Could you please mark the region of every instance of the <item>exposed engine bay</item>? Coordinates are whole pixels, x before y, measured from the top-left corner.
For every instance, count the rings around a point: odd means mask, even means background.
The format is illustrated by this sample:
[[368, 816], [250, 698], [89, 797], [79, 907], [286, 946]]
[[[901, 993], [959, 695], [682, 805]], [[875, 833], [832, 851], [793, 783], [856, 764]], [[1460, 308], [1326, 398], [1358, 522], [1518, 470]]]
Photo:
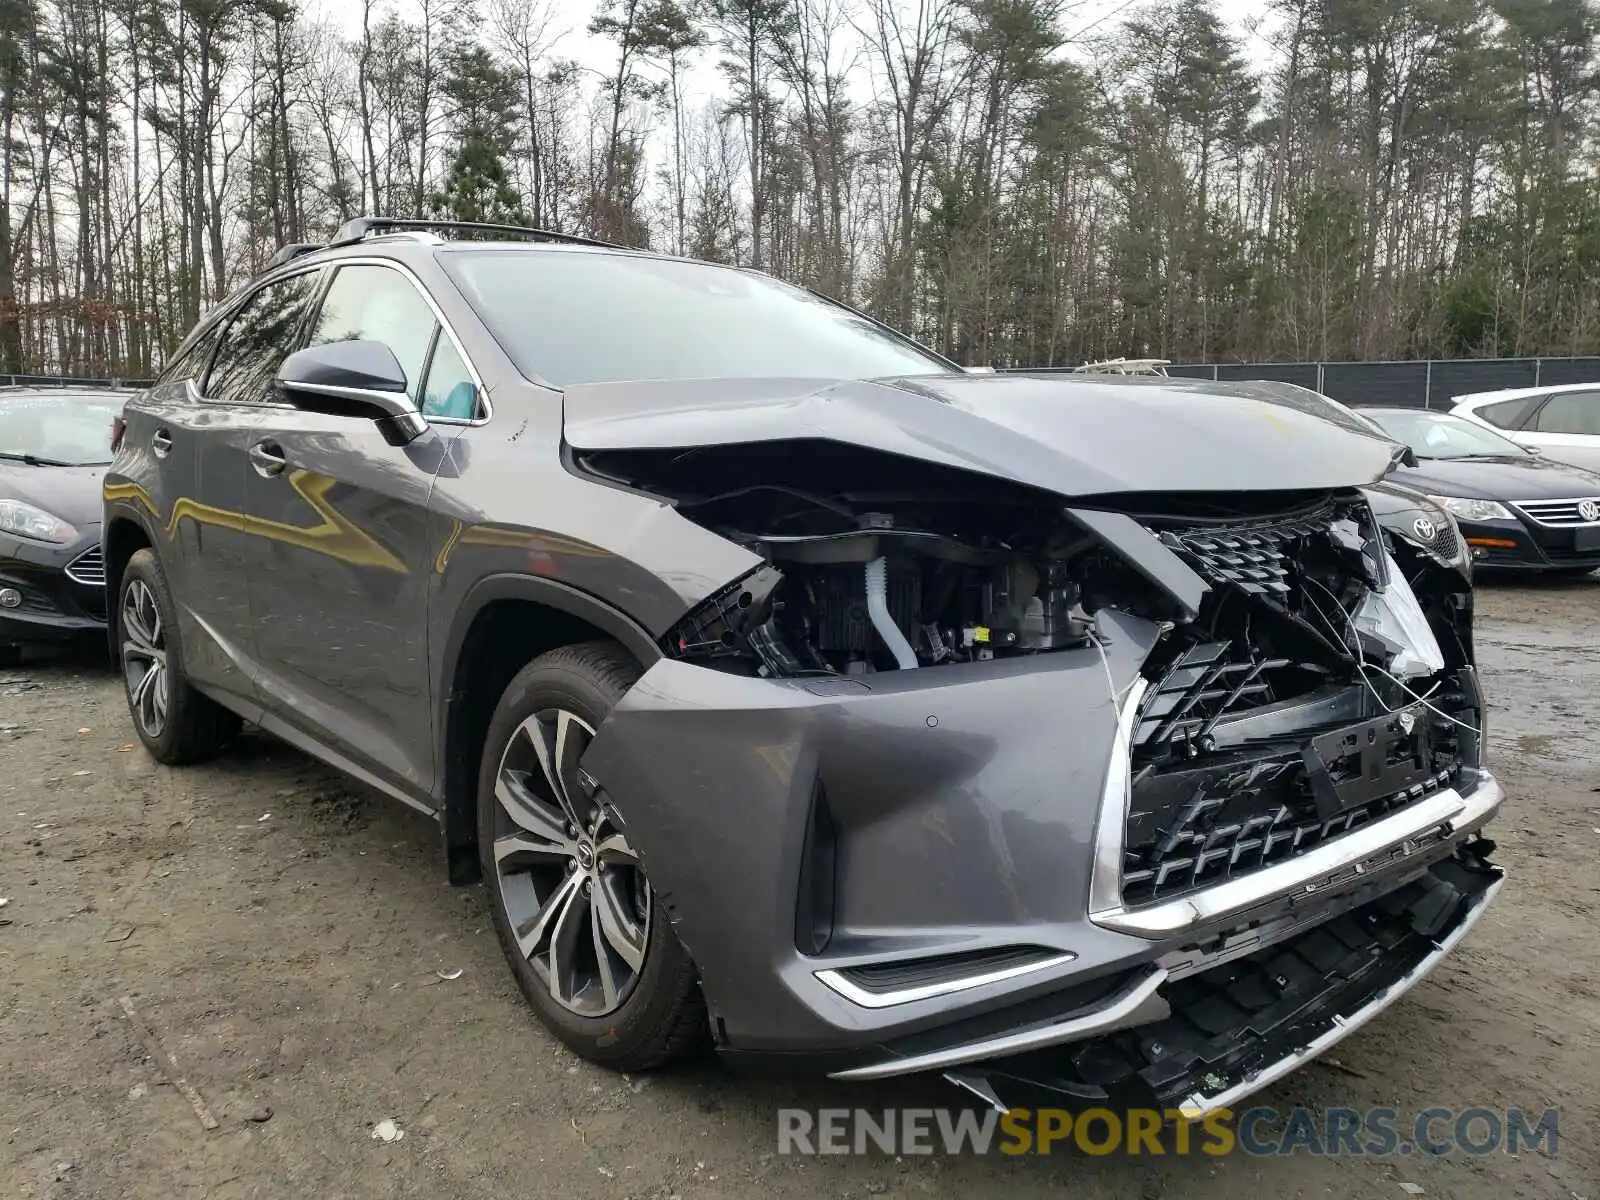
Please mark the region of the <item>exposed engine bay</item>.
[[684, 451], [615, 451], [586, 455], [578, 466], [606, 480], [671, 500], [682, 515], [761, 555], [767, 564], [701, 605], [663, 640], [668, 655], [776, 677], [918, 668], [1091, 646], [1096, 612], [1108, 607], [1172, 626], [1151, 666], [1158, 669], [1200, 645], [1249, 645], [1261, 663], [1235, 698], [1263, 702], [1299, 694], [1364, 665], [1417, 674], [1416, 641], [1430, 642], [1431, 670], [1470, 658], [1454, 584], [1409, 547], [1398, 551], [1435, 602], [1426, 617], [1411, 605], [1400, 619], [1370, 599], [1386, 587], [1391, 556], [1359, 490], [1096, 497], [1091, 509], [1130, 517], [1191, 571], [1205, 600], [1193, 611], [1122, 547], [1112, 547], [1059, 498], [1021, 485], [833, 443], [806, 442], [717, 447]]
[[1130, 906], [1157, 903], [1293, 856], [1454, 784], [1480, 760], [1482, 705], [1471, 664], [1469, 583], [1459, 570], [1384, 535], [1360, 489], [1097, 497], [1085, 508], [1019, 485], [841, 446], [793, 443], [674, 452], [621, 452], [594, 456], [582, 466], [674, 502], [684, 515], [760, 554], [765, 564], [697, 607], [661, 641], [667, 656], [739, 673], [780, 678], [920, 669], [1012, 656], [1104, 651], [1097, 615], [1113, 610], [1156, 623], [1161, 633], [1146, 660], [1131, 746], [1131, 799], [1122, 840], [1121, 901]]

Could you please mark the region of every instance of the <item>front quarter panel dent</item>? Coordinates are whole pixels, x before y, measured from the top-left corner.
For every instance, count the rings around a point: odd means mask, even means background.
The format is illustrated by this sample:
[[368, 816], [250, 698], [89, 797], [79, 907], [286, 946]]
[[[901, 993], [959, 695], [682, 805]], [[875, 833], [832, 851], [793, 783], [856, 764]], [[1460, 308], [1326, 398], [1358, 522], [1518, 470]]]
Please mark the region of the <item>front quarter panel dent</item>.
[[[829, 1045], [852, 1035], [870, 1039], [878, 1023], [905, 1021], [907, 1013], [863, 1014], [818, 984], [811, 972], [853, 958], [1013, 938], [1080, 952], [1088, 959], [1123, 939], [1101, 937], [1085, 921], [1099, 799], [1113, 742], [1117, 692], [1129, 685], [1160, 631], [1153, 624], [1123, 617], [1100, 623], [1106, 646], [961, 666], [879, 673], [849, 692], [809, 688], [805, 682], [741, 677], [664, 658], [648, 670], [601, 727], [583, 765], [615, 801], [675, 927], [699, 967], [707, 997], [731, 1044]], [[814, 781], [820, 778], [842, 833], [835, 934], [824, 957], [807, 959], [794, 948], [795, 886]]]

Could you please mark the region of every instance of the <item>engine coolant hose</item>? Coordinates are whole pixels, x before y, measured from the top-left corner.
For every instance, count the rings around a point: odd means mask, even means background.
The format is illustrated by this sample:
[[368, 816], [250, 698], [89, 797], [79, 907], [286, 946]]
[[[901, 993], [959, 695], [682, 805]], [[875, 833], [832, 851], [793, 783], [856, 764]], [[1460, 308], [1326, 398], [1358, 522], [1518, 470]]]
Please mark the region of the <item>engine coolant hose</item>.
[[869, 618], [874, 628], [894, 657], [900, 669], [912, 669], [919, 666], [913, 648], [890, 614], [887, 596], [887, 558], [880, 557], [867, 563], [865, 569], [866, 598]]

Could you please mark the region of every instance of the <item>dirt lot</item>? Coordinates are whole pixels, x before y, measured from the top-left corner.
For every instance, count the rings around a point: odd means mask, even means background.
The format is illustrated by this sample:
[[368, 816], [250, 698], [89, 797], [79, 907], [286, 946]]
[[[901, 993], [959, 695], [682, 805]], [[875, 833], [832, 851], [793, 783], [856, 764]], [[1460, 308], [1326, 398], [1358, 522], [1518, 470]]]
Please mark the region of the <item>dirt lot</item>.
[[[481, 892], [444, 885], [432, 824], [404, 808], [354, 794], [335, 776], [290, 750], [260, 738], [208, 768], [157, 769], [135, 745], [118, 684], [94, 661], [43, 662], [0, 674], [0, 897], [0, 1139], [0, 1197], [655, 1197], [967, 1196], [1404, 1197], [1413, 1184], [1432, 1197], [1600, 1197], [1600, 744], [1592, 724], [1600, 685], [1600, 582], [1562, 587], [1484, 587], [1480, 601], [1479, 648], [1492, 704], [1492, 759], [1512, 798], [1494, 831], [1512, 880], [1461, 950], [1402, 1003], [1336, 1050], [1336, 1065], [1315, 1065], [1260, 1097], [1274, 1106], [1561, 1108], [1559, 1154], [1426, 1159], [1044, 1157], [800, 1159], [776, 1156], [776, 1108], [954, 1104], [957, 1095], [938, 1079], [875, 1087], [751, 1080], [707, 1064], [633, 1081], [582, 1065], [544, 1035], [522, 1008], [486, 923]], [[173, 1056], [219, 1125], [207, 1133], [186, 1097], [167, 1082], [118, 1004], [126, 996]], [[390, 1145], [373, 1139], [371, 1127], [390, 1117], [406, 1135]]]

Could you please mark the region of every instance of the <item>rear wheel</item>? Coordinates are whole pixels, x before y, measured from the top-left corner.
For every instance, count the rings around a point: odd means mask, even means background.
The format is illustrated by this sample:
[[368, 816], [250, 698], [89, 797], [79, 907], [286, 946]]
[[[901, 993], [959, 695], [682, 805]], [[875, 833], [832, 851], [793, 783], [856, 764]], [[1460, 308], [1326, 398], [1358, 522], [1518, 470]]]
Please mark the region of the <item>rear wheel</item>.
[[177, 635], [176, 605], [155, 552], [145, 547], [131, 557], [122, 576], [116, 613], [120, 663], [130, 712], [137, 735], [152, 757], [165, 764], [178, 765], [199, 761], [214, 755], [239, 733], [240, 718], [194, 689], [184, 671], [181, 645]]
[[638, 677], [638, 666], [617, 644], [602, 642], [561, 648], [536, 659], [513, 678], [498, 706], [487, 737], [479, 785], [479, 848], [496, 930], [520, 988], [546, 1027], [582, 1057], [616, 1069], [641, 1070], [666, 1064], [696, 1048], [706, 1035], [706, 1018], [692, 963], [655, 901], [642, 861], [615, 806], [579, 768], [579, 761], [608, 712]]

